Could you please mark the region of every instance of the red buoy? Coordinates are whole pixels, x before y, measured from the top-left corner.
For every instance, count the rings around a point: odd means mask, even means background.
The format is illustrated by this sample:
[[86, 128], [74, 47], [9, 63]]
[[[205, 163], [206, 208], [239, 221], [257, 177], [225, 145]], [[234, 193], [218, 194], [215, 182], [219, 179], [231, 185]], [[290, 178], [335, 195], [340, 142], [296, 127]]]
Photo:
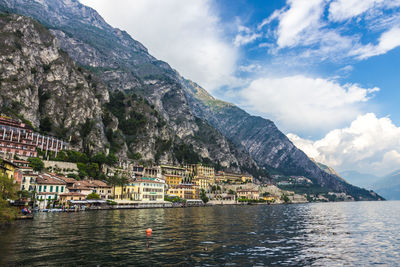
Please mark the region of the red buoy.
[[146, 235], [147, 237], [151, 237], [152, 231], [152, 230], [153, 229], [150, 228], [146, 229]]

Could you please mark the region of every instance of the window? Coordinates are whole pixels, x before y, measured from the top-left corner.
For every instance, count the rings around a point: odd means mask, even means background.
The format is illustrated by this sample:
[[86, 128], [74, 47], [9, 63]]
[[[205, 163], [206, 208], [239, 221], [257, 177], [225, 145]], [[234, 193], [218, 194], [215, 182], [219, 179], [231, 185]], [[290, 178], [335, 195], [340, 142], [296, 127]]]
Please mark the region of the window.
[[61, 192], [63, 192], [64, 188], [65, 187], [61, 186]]
[[47, 186], [44, 186], [43, 192], [46, 192]]
[[60, 191], [59, 190], [59, 187], [57, 185], [56, 187], [56, 192]]
[[50, 186], [50, 192], [53, 192], [53, 186]]
[[39, 192], [41, 192], [42, 188], [41, 184], [39, 187]]

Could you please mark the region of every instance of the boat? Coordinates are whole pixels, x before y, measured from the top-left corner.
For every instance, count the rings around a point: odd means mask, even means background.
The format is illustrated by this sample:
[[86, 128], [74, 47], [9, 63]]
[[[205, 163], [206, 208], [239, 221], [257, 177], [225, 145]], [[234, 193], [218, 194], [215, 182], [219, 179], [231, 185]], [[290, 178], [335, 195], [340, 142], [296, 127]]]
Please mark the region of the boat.
[[16, 220], [25, 220], [34, 219], [34, 215], [32, 214], [29, 214], [25, 215], [18, 215], [16, 218]]

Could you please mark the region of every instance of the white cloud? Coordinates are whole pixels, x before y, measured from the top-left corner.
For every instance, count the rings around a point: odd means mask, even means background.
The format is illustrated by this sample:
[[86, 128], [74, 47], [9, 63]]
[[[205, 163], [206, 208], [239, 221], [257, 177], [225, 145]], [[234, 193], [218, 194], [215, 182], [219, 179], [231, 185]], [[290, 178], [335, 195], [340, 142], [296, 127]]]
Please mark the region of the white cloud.
[[320, 18], [323, 12], [324, 2], [323, 0], [288, 0], [288, 5], [291, 7], [285, 12], [280, 14], [279, 18], [278, 35], [277, 43], [279, 47], [288, 47], [296, 45], [303, 39], [305, 30], [310, 30], [314, 31], [315, 29], [319, 28], [320, 22]]
[[[225, 39], [219, 19], [213, 9], [211, 0], [198, 1], [194, 0], [137, 0], [133, 1], [125, 0], [81, 0], [81, 2], [94, 8], [112, 25], [127, 31], [135, 39], [143, 43], [149, 50], [152, 55], [167, 62], [184, 76], [195, 81], [208, 90], [212, 90], [232, 82], [238, 56], [238, 51], [232, 44], [230, 40]], [[243, 39], [237, 42], [247, 42]]]
[[353, 121], [349, 127], [330, 131], [324, 138], [314, 141], [303, 139], [294, 134], [288, 134], [289, 139], [299, 148], [303, 150], [306, 154], [320, 162], [335, 168], [339, 171], [348, 170], [355, 170], [364, 173], [371, 173], [377, 175], [384, 175], [394, 170], [400, 169], [400, 128], [393, 124], [389, 117], [378, 118], [372, 112], [358, 117]]
[[375, 10], [385, 8], [392, 8], [400, 5], [400, 0], [334, 0], [329, 7], [329, 19], [337, 22], [347, 20], [360, 15], [370, 10]]
[[380, 89], [376, 88], [365, 89], [356, 84], [349, 84], [341, 85], [334, 81], [318, 78], [311, 78], [300, 75], [278, 78], [262, 78], [255, 80], [245, 89], [240, 92], [239, 96], [242, 100], [242, 106], [247, 109], [276, 121], [283, 130], [294, 130], [310, 134], [314, 133], [321, 130], [327, 130], [338, 127], [353, 120], [357, 115], [361, 114], [359, 104], [366, 101], [370, 98], [372, 93], [376, 92]]
[[259, 33], [255, 33], [248, 28], [244, 26], [239, 26], [238, 29], [238, 33], [235, 38], [234, 41], [234, 45], [237, 47], [248, 44], [256, 40], [256, 39], [261, 37], [261, 34]]
[[400, 46], [400, 27], [396, 26], [395, 26], [388, 31], [383, 33], [380, 37], [377, 45], [368, 44], [364, 46], [360, 46], [360, 47], [350, 52], [351, 55], [355, 55], [356, 56], [360, 59], [365, 59], [374, 56], [387, 53], [389, 51], [399, 46]]
[[371, 8], [377, 3], [381, 3], [384, 0], [335, 0], [330, 4], [329, 11], [329, 18], [334, 21], [342, 21], [359, 15]]
[[[258, 29], [262, 30], [266, 25], [271, 26], [266, 30], [273, 31], [273, 35], [268, 34], [275, 42], [275, 46], [268, 46], [269, 50], [275, 53], [283, 48], [295, 49], [292, 57], [300, 59], [313, 59], [321, 61], [328, 60], [336, 61], [348, 58], [354, 58], [361, 60], [374, 56], [384, 54], [400, 45], [398, 30], [400, 20], [397, 10], [393, 9], [400, 6], [400, 0], [335, 0], [331, 1], [325, 0], [287, 0], [285, 7], [274, 12], [259, 24]], [[378, 46], [372, 43], [362, 44], [362, 37], [371, 34], [378, 35], [384, 32], [378, 40]], [[349, 23], [352, 18], [357, 18], [357, 32], [350, 28], [354, 25]], [[279, 22], [277, 27], [270, 23], [276, 20]], [[394, 10], [393, 14], [384, 12], [390, 9]], [[288, 54], [288, 50], [284, 50], [284, 54]], [[329, 9], [326, 15], [325, 9]], [[359, 29], [365, 27], [364, 31]]]
[[250, 64], [248, 65], [242, 65], [238, 67], [238, 70], [242, 72], [252, 72], [252, 73], [261, 71], [262, 70], [262, 66], [258, 64]]

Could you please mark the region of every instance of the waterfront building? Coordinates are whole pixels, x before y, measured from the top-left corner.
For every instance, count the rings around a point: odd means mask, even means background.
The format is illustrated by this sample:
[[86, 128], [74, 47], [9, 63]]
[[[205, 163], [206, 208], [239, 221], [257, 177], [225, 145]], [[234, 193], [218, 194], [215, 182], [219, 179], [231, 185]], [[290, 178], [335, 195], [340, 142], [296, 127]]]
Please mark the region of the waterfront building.
[[75, 192], [80, 193], [86, 196], [93, 192], [93, 188], [91, 186], [87, 181], [83, 180], [81, 181], [76, 181], [76, 182], [71, 185], [73, 186], [67, 186], [67, 192]]
[[62, 205], [68, 205], [69, 207], [69, 202], [72, 201], [76, 201], [85, 200], [86, 198], [87, 197], [83, 194], [78, 192], [67, 192], [69, 193], [64, 193], [59, 195], [59, 200]]
[[164, 191], [165, 183], [161, 180], [154, 178], [143, 177], [138, 179], [130, 179], [126, 185], [122, 186], [115, 186], [114, 190], [115, 194], [114, 196], [114, 200], [119, 201], [131, 201], [150, 202], [154, 203], [155, 202], [164, 202]]
[[87, 182], [92, 191], [93, 192], [99, 195], [101, 199], [107, 200], [112, 198], [112, 186], [109, 185], [102, 181], [98, 180], [88, 180]]
[[265, 195], [267, 196], [263, 196], [263, 199], [268, 202], [278, 202], [280, 200], [280, 196], [276, 195]]
[[57, 152], [61, 150], [67, 149], [68, 143], [53, 137], [41, 135], [33, 131], [27, 124], [16, 121], [8, 117], [4, 116], [0, 116], [0, 152], [5, 154], [17, 155], [23, 157], [37, 157], [36, 147], [44, 151], [52, 151]]
[[36, 179], [36, 199], [38, 203], [39, 208], [42, 209], [46, 208], [50, 204], [57, 200], [59, 195], [66, 192], [66, 183], [62, 180], [48, 174], [39, 174]]
[[191, 184], [180, 184], [178, 185], [174, 185], [170, 187], [167, 191], [167, 194], [172, 196], [176, 196], [182, 199], [188, 200], [189, 199], [199, 199], [200, 197], [199, 187], [195, 185]]
[[260, 196], [259, 190], [255, 189], [238, 189], [237, 192], [237, 198], [239, 199], [243, 198], [257, 200], [261, 197]]
[[183, 180], [182, 176], [178, 175], [169, 174], [165, 174], [164, 176], [163, 174], [166, 183], [169, 187], [174, 186], [181, 184]]
[[191, 164], [193, 165], [188, 165], [184, 168], [186, 168], [186, 175], [193, 178], [191, 182], [199, 186], [200, 190], [201, 189], [209, 190], [207, 189], [213, 184], [215, 184], [215, 169], [212, 167], [201, 164]]

